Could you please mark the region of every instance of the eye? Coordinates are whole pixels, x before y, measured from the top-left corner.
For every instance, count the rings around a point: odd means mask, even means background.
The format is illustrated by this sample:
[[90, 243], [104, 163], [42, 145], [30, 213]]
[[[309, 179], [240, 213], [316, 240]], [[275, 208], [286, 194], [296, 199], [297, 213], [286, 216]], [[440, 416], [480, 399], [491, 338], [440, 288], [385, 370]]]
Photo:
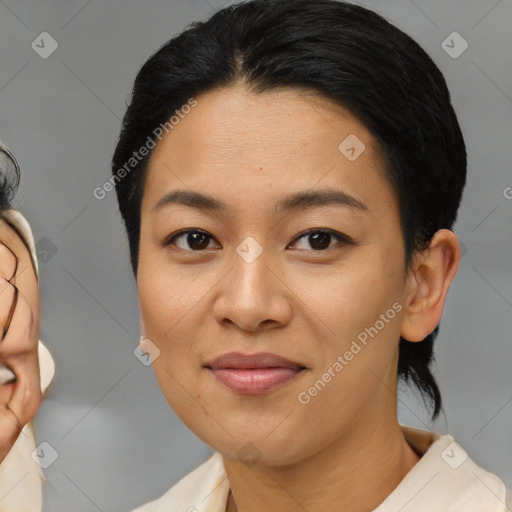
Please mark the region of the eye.
[[[208, 248], [209, 240], [214, 240], [207, 232], [197, 229], [186, 229], [179, 232], [166, 239], [162, 245], [162, 246], [177, 245], [179, 249], [188, 250], [186, 245], [194, 251], [200, 251]], [[183, 239], [182, 244], [175, 244], [173, 241]]]
[[[309, 230], [297, 237], [290, 245], [303, 238], [308, 237], [307, 241], [315, 252], [329, 249], [333, 238], [337, 239], [340, 242], [347, 244], [353, 243], [353, 240], [349, 237], [331, 229], [316, 229]], [[166, 247], [170, 245], [176, 245], [179, 249], [188, 250], [187, 248], [173, 242], [184, 237], [185, 243], [194, 251], [201, 251], [208, 248], [209, 242], [213, 237], [206, 232], [200, 229], [185, 229], [177, 233], [166, 239], [162, 246]], [[306, 246], [305, 250], [309, 250]]]
[[[213, 237], [203, 230], [197, 229], [184, 229], [166, 239], [161, 245], [165, 247], [171, 245], [175, 245], [179, 248], [184, 250], [199, 251], [207, 249]], [[316, 228], [307, 231], [296, 237], [290, 246], [303, 238], [308, 237], [307, 241], [314, 252], [329, 249], [333, 238], [345, 244], [350, 244], [354, 242], [350, 237], [329, 229], [320, 229]], [[178, 243], [175, 243], [177, 239], [182, 241]], [[310, 250], [307, 247], [301, 249]]]
[[[332, 248], [330, 244], [333, 238], [345, 244], [350, 244], [354, 242], [350, 237], [329, 229], [311, 229], [303, 233], [294, 240], [291, 245], [302, 238], [308, 237], [306, 243], [309, 243], [314, 251], [320, 251]], [[310, 250], [306, 246], [303, 250]]]

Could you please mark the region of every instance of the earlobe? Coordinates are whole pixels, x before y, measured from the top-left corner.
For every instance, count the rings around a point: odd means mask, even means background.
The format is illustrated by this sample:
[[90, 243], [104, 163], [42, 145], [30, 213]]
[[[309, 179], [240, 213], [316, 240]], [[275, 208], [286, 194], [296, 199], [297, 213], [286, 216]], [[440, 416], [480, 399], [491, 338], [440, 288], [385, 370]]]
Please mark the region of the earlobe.
[[436, 232], [426, 250], [416, 255], [408, 277], [408, 289], [404, 320], [402, 324], [401, 337], [409, 341], [421, 341], [434, 330], [439, 323], [442, 315], [448, 290], [456, 274], [460, 259], [460, 246], [456, 236], [451, 230], [443, 229]]

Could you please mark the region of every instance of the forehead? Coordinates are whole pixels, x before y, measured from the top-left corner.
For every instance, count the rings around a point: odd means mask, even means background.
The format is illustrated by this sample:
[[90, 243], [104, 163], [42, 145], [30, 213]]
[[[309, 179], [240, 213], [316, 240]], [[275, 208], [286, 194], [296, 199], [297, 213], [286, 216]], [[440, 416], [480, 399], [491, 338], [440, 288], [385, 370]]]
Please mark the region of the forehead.
[[229, 191], [229, 197], [275, 201], [278, 197], [296, 190], [341, 186], [345, 192], [356, 196], [365, 203], [373, 196], [393, 195], [382, 167], [381, 151], [375, 139], [366, 127], [346, 109], [311, 90], [285, 88], [258, 93], [252, 92], [243, 85], [237, 85], [206, 92], [196, 98], [197, 103], [162, 139], [153, 151], [148, 166], [143, 199], [143, 210], [152, 207], [162, 194], [172, 188], [206, 190], [216, 195], [225, 195]]

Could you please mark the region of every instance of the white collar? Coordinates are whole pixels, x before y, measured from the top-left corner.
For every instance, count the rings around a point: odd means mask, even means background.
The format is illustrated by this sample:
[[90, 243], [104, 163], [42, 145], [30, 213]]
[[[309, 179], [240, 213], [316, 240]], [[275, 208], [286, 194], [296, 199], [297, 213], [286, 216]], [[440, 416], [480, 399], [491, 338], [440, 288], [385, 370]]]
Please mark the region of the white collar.
[[[443, 435], [401, 425], [401, 429], [407, 441], [418, 453], [423, 454], [420, 460], [393, 491], [373, 512], [449, 512], [453, 511], [476, 512], [506, 512], [507, 508], [505, 501], [506, 489], [504, 483], [495, 475], [483, 469], [470, 459], [462, 447], [456, 443], [451, 435]], [[221, 453], [215, 452], [205, 462], [184, 477], [160, 498], [132, 511], [135, 512], [162, 512], [170, 510], [174, 512], [224, 512], [230, 488]]]

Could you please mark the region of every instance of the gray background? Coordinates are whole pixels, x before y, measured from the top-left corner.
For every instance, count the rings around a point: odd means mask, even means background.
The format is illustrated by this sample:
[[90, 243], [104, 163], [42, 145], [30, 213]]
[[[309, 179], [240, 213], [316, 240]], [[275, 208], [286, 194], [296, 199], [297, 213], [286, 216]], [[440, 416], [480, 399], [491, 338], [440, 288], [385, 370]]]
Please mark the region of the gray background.
[[[48, 441], [60, 455], [46, 471], [45, 511], [125, 511], [160, 495], [212, 452], [176, 418], [159, 391], [150, 366], [146, 367], [132, 355], [139, 338], [137, 290], [129, 266], [128, 249], [113, 191], [100, 201], [92, 194], [109, 176], [109, 164], [135, 74], [151, 53], [191, 22], [206, 17], [227, 3], [217, 0], [158, 1], [0, 0], [0, 138], [10, 146], [22, 166], [22, 182], [16, 205], [31, 223], [39, 250], [50, 249], [40, 261], [42, 312], [42, 337], [56, 358], [57, 376], [35, 422], [39, 441]], [[400, 422], [453, 435], [479, 464], [499, 475], [510, 487], [512, 480], [512, 343], [512, 273], [510, 269], [512, 241], [512, 200], [505, 197], [512, 186], [512, 112], [511, 41], [512, 2], [508, 0], [414, 0], [356, 2], [376, 10], [416, 39], [434, 59], [446, 77], [467, 143], [469, 158], [469, 179], [455, 230], [465, 247], [458, 276], [450, 291], [437, 345], [437, 371], [447, 414], [432, 425], [420, 401], [405, 389], [400, 396]], [[31, 42], [45, 30], [60, 44], [51, 56], [44, 60], [31, 47]], [[455, 60], [440, 45], [455, 30], [470, 44], [467, 50]]]

